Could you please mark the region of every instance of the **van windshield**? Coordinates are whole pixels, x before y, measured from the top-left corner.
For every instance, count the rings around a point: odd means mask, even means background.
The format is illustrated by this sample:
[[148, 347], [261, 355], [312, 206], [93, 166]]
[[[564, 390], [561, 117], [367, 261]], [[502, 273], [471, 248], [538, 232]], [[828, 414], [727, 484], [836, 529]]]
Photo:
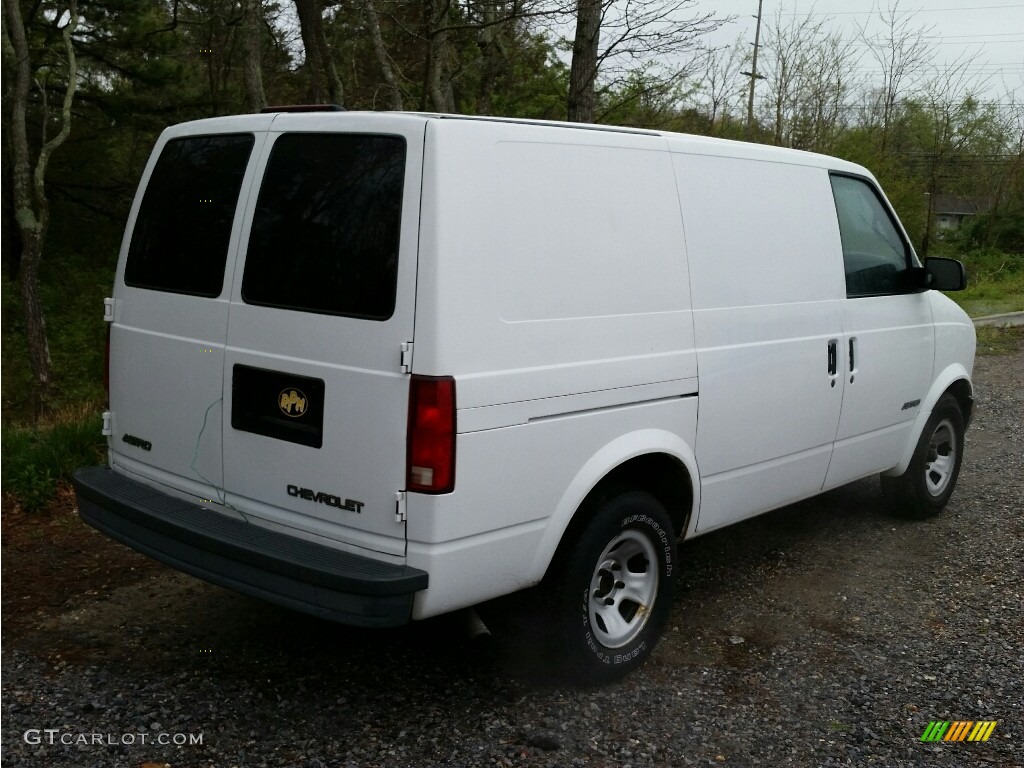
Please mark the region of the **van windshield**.
[[232, 226], [243, 177], [254, 142], [253, 134], [227, 134], [212, 136], [198, 136], [172, 140], [165, 145], [148, 182], [133, 231], [124, 276], [126, 285], [154, 290], [214, 297], [221, 293]]
[[394, 312], [406, 150], [404, 138], [392, 136], [349, 134], [285, 134], [275, 142], [261, 188], [251, 230], [241, 293], [245, 303], [311, 312], [386, 321]]

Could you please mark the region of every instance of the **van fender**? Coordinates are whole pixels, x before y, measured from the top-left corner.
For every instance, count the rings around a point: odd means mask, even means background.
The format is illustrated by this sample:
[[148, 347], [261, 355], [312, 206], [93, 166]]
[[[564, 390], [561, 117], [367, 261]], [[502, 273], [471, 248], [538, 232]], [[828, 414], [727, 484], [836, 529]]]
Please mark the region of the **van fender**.
[[615, 468], [634, 458], [645, 455], [663, 453], [680, 461], [690, 475], [692, 487], [692, 504], [686, 530], [678, 532], [682, 538], [689, 534], [695, 525], [700, 502], [700, 485], [697, 464], [693, 450], [680, 436], [669, 431], [656, 429], [643, 429], [620, 436], [596, 452], [582, 467], [568, 486], [548, 520], [548, 524], [529, 571], [529, 581], [536, 584], [543, 578], [560, 543], [575, 514], [590, 492]]
[[908, 443], [901, 460], [895, 467], [880, 474], [887, 476], [898, 476], [903, 474], [908, 468], [923, 430], [938, 400], [956, 381], [965, 380], [970, 384], [970, 376], [963, 364], [955, 363], [946, 367], [934, 381], [915, 419]]

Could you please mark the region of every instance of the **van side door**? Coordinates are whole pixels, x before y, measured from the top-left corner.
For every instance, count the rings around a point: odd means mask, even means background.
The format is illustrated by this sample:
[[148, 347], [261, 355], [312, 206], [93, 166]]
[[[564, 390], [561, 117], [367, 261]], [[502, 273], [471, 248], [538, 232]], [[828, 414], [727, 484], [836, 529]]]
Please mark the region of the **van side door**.
[[835, 173], [830, 175], [841, 236], [846, 282], [846, 298], [843, 304], [843, 337], [842, 366], [845, 373], [845, 387], [838, 431], [825, 487], [830, 488], [895, 466], [905, 450], [913, 424], [931, 383], [934, 351], [933, 319], [927, 293], [914, 283], [912, 269], [917, 266], [910, 243], [891, 208], [873, 180], [857, 176]]
[[842, 402], [843, 383], [838, 358], [842, 334], [842, 268], [835, 250], [838, 239], [827, 173], [822, 168], [736, 157], [679, 153], [675, 163], [686, 237], [699, 375], [699, 413], [695, 454], [701, 475], [701, 501], [697, 531], [704, 532], [818, 493], [826, 476]]

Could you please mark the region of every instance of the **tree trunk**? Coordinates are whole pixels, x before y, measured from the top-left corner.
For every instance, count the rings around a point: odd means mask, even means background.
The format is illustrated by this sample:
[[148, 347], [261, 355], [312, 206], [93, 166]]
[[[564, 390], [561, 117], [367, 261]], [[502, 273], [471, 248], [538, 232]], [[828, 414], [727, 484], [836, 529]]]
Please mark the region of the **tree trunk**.
[[33, 398], [35, 419], [39, 417], [50, 387], [52, 367], [46, 329], [44, 311], [39, 298], [39, 268], [43, 254], [43, 245], [42, 238], [45, 234], [45, 227], [37, 227], [28, 232], [22, 229], [23, 247], [20, 275], [20, 290], [25, 326], [26, 345], [36, 390]]
[[364, 10], [368, 29], [376, 58], [382, 74], [390, 92], [389, 106], [391, 110], [400, 111], [404, 109], [402, 94], [389, 57], [383, 42], [378, 13], [375, 5], [374, 0], [365, 0]]
[[323, 27], [322, 18], [319, 12], [317, 16], [318, 42], [321, 47], [321, 58], [325, 64], [325, 71], [328, 88], [329, 102], [344, 107], [344, 89], [330, 48], [327, 42]]
[[595, 84], [597, 72], [599, 45], [603, 7], [603, 0], [577, 0], [577, 21], [571, 66], [568, 99], [568, 120], [572, 122], [593, 122], [596, 108], [596, 97]]
[[480, 51], [481, 61], [481, 71], [477, 105], [477, 109], [480, 114], [492, 114], [492, 99], [498, 79], [505, 65], [505, 54], [502, 36], [505, 26], [497, 22], [499, 18], [499, 6], [497, 0], [486, 0], [483, 12], [484, 25], [479, 31], [477, 44]]
[[29, 359], [35, 386], [35, 417], [39, 416], [51, 383], [52, 371], [44, 313], [39, 297], [39, 272], [49, 220], [49, 206], [45, 191], [45, 176], [51, 154], [66, 141], [71, 129], [71, 110], [77, 83], [77, 63], [72, 37], [78, 22], [77, 0], [69, 2], [69, 19], [61, 31], [68, 65], [67, 82], [62, 106], [60, 131], [50, 141], [45, 140], [32, 169], [26, 125], [28, 95], [32, 76], [30, 52], [18, 0], [4, 0], [3, 55], [5, 67], [3, 117], [5, 135], [10, 136], [10, 150], [13, 161], [12, 178], [15, 215], [23, 246], [19, 275]]
[[246, 98], [246, 110], [252, 113], [257, 113], [267, 106], [262, 76], [262, 0], [242, 0], [242, 24], [243, 28], [244, 56], [243, 74]]
[[443, 72], [447, 53], [447, 31], [441, 31], [432, 35], [430, 43], [430, 64], [428, 86], [430, 101], [434, 110], [441, 113], [447, 113], [453, 111], [444, 82]]
[[310, 77], [310, 97], [311, 103], [325, 103], [325, 89], [323, 83], [323, 65], [320, 46], [317, 44], [314, 19], [319, 17], [319, 6], [316, 0], [295, 0], [296, 7], [305, 54], [306, 64]]
[[444, 113], [454, 112], [454, 97], [450, 82], [445, 79], [445, 69], [448, 52], [448, 41], [447, 26], [451, 0], [425, 0], [425, 13], [426, 35], [428, 42], [424, 76], [424, 92], [422, 102], [424, 108], [430, 108], [437, 112]]
[[306, 58], [311, 80], [311, 101], [316, 104], [327, 103], [343, 105], [344, 101], [343, 88], [326, 39], [323, 26], [322, 10], [319, 0], [295, 0], [296, 7]]

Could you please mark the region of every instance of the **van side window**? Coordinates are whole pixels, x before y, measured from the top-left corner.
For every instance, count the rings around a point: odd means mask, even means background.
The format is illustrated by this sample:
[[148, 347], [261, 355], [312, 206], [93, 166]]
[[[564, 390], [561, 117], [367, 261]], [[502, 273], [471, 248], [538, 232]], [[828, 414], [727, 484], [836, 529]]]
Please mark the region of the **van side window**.
[[872, 187], [862, 179], [840, 175], [831, 175], [831, 180], [839, 224], [844, 258], [847, 292], [848, 297], [894, 294], [902, 292], [902, 279], [910, 263], [910, 252], [887, 210]]
[[270, 157], [254, 215], [242, 285], [242, 296], [245, 303], [309, 312], [384, 320], [394, 314], [406, 148], [404, 139], [392, 136], [348, 134], [286, 134], [277, 139]]
[[124, 273], [124, 281], [128, 286], [216, 298], [221, 293], [232, 226], [242, 181], [254, 141], [252, 134], [211, 135], [171, 140], [164, 146], [147, 186], [133, 231]]

